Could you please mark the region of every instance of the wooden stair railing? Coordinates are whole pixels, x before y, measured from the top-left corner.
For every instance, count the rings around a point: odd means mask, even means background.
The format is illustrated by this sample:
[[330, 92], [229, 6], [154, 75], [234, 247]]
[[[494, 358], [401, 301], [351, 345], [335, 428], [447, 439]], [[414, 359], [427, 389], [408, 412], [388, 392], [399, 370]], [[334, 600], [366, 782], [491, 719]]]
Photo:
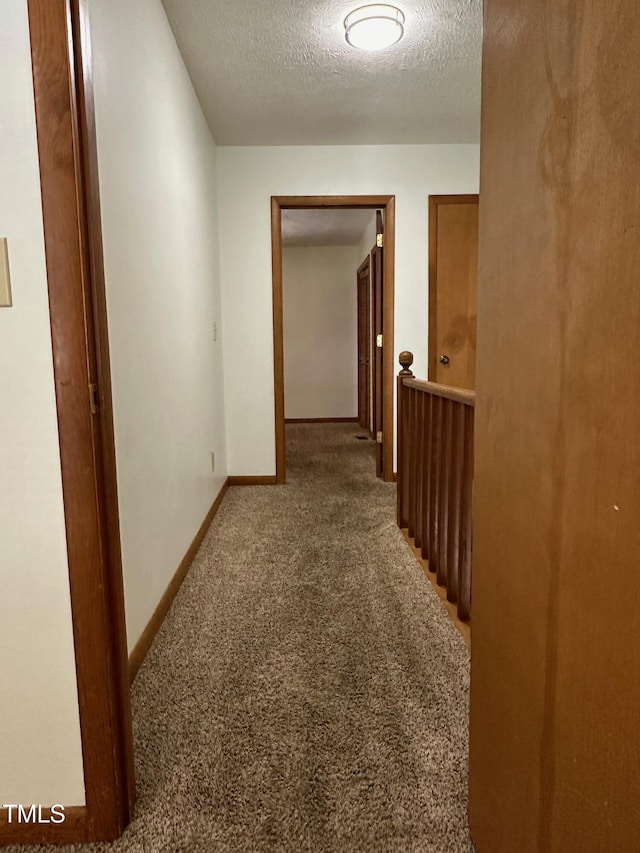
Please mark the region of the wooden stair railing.
[[475, 393], [416, 379], [410, 369], [413, 362], [413, 353], [404, 351], [399, 358], [402, 369], [398, 375], [397, 402], [398, 423], [397, 436], [397, 521], [426, 561], [438, 585], [445, 589], [447, 599], [456, 604], [458, 619], [469, 622], [471, 614], [471, 568], [473, 449]]

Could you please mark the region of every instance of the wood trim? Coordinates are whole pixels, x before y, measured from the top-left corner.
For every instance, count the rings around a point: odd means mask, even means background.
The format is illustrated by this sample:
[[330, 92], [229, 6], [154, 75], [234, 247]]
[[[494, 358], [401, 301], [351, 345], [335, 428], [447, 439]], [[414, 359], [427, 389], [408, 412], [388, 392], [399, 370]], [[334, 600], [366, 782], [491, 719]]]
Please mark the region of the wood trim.
[[284, 484], [286, 480], [286, 452], [285, 429], [284, 371], [283, 308], [282, 253], [282, 221], [281, 212], [282, 208], [277, 199], [272, 197], [271, 202], [272, 256], [272, 301], [273, 323], [274, 357], [275, 434], [276, 450], [276, 473], [275, 480], [277, 484]]
[[[87, 158], [92, 138], [86, 127], [92, 107], [86, 10], [83, 0], [27, 0], [29, 22], [55, 384], [71, 602], [86, 799], [84, 825], [68, 825], [69, 841], [113, 840], [129, 822], [134, 797], [133, 762], [121, 569], [117, 528], [112, 529], [115, 473], [109, 455], [109, 387], [101, 387], [103, 415], [91, 414], [88, 385], [100, 383], [99, 354], [106, 352], [96, 344], [96, 327], [105, 329], [94, 318], [93, 309], [100, 301], [99, 220], [89, 213], [96, 210], [97, 176]], [[21, 844], [28, 829], [16, 828]]]
[[[89, 841], [88, 820], [88, 810], [84, 805], [64, 808], [65, 822], [57, 824], [19, 824], [15, 822], [15, 817], [12, 823], [8, 823], [8, 813], [6, 809], [0, 809], [0, 846], [17, 845], [58, 845]], [[50, 818], [51, 814], [50, 808], [42, 808], [42, 818]]]
[[403, 386], [440, 397], [458, 402], [468, 406], [475, 407], [476, 395], [474, 391], [469, 391], [428, 381], [421, 380], [411, 377], [401, 377]]
[[365, 209], [386, 207], [395, 197], [391, 195], [356, 195], [352, 196], [278, 196], [272, 197], [281, 209], [333, 209], [346, 208]]
[[446, 589], [438, 585], [435, 573], [430, 571], [428, 560], [423, 558], [421, 549], [416, 547], [413, 541], [409, 536], [407, 528], [402, 528], [401, 532], [411, 551], [416, 560], [420, 565], [426, 577], [432, 585], [451, 620], [456, 628], [463, 638], [468, 648], [471, 649], [471, 630], [470, 623], [464, 623], [457, 617], [457, 605], [447, 600], [447, 596]]
[[358, 423], [358, 418], [285, 418], [285, 424], [319, 423]]
[[437, 229], [437, 213], [439, 204], [462, 204], [479, 203], [479, 194], [459, 194], [457, 195], [430, 195], [428, 200], [429, 206], [428, 244], [429, 248], [428, 295], [428, 353], [427, 376], [430, 381], [434, 381], [436, 376], [437, 362]]
[[148, 653], [159, 630], [163, 623], [182, 584], [186, 577], [201, 544], [223, 500], [229, 485], [229, 478], [227, 478], [207, 514], [165, 591], [152, 616], [129, 657], [129, 680], [132, 685]]
[[241, 475], [239, 476], [231, 476], [228, 478], [229, 486], [241, 486], [272, 485], [283, 484], [276, 478], [278, 477], [272, 475], [262, 476], [264, 475], [250, 476]]
[[285, 465], [283, 323], [282, 254], [281, 211], [285, 209], [335, 209], [344, 208], [385, 209], [384, 292], [383, 316], [384, 320], [383, 363], [383, 433], [386, 437], [383, 448], [383, 481], [393, 482], [394, 443], [393, 438], [395, 429], [394, 406], [395, 378], [394, 342], [395, 242], [395, 195], [356, 195], [352, 196], [271, 196], [272, 271], [274, 354], [275, 429], [276, 439], [276, 483], [285, 483]]

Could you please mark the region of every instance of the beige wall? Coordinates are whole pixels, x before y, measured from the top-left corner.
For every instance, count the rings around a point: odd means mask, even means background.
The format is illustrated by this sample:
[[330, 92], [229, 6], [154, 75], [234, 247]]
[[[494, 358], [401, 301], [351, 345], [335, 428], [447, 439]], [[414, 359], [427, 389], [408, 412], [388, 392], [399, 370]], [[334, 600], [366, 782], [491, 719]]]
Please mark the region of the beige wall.
[[0, 99], [3, 111], [0, 132], [0, 235], [8, 238], [14, 307], [0, 309], [0, 401], [0, 446], [2, 454], [0, 484], [0, 649], [2, 653], [2, 686], [0, 702], [0, 803], [83, 805], [85, 800], [77, 696], [52, 359], [27, 11], [25, 0], [3, 0], [0, 30]]
[[[128, 639], [130, 648], [136, 643], [226, 478], [216, 194], [216, 149], [159, 0], [90, 0], [95, 70], [95, 89], [108, 314], [111, 346], [114, 410]], [[215, 452], [216, 466], [213, 474], [210, 453]], [[214, 342], [214, 323], [219, 333]]]
[[356, 274], [360, 249], [355, 247], [292, 247], [283, 249], [283, 305], [285, 384], [285, 418], [357, 417], [357, 297]]

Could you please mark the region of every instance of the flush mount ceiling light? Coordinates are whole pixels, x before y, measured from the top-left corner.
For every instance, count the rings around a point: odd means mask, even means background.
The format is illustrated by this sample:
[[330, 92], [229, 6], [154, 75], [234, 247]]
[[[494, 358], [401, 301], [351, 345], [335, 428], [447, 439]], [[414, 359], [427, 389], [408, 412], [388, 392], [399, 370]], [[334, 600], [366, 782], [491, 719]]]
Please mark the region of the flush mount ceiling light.
[[346, 40], [352, 46], [360, 49], [373, 51], [383, 49], [394, 45], [402, 38], [404, 31], [405, 16], [401, 10], [393, 6], [384, 4], [373, 4], [357, 8], [346, 17], [344, 22]]

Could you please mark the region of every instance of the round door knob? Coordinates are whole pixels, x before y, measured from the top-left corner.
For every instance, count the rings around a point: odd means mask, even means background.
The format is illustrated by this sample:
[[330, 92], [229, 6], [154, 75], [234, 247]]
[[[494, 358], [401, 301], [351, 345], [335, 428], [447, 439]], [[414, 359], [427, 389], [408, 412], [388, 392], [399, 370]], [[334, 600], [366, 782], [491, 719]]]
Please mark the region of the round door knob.
[[444, 365], [450, 364], [449, 363], [450, 359], [449, 358], [447, 355], [441, 355], [440, 358], [440, 362]]

